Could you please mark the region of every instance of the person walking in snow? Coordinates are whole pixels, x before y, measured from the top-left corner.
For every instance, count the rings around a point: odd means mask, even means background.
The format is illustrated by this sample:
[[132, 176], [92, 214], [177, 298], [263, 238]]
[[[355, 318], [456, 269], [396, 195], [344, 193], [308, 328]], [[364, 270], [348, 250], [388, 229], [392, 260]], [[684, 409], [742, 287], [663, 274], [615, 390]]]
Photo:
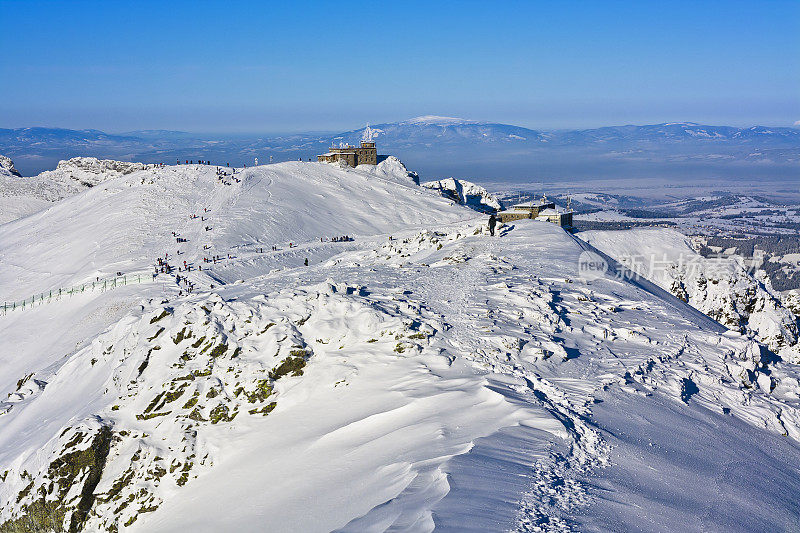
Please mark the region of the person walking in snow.
[[497, 221], [496, 217], [494, 213], [492, 213], [489, 218], [488, 225], [491, 237], [495, 235], [495, 228]]

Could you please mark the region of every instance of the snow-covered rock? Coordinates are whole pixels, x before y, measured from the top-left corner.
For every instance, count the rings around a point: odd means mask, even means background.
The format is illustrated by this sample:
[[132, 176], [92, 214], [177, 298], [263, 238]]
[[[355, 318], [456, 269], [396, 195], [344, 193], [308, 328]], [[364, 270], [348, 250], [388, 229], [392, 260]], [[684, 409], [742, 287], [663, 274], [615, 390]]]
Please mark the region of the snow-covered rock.
[[0, 225], [34, 213], [50, 205], [49, 203], [28, 193], [27, 183], [28, 178], [22, 178], [11, 159], [0, 155]]
[[153, 167], [153, 165], [100, 159], [89, 157], [77, 157], [68, 160], [60, 161], [55, 169], [43, 172], [33, 177], [22, 177], [10, 171], [3, 173], [3, 167], [15, 170], [9, 158], [5, 164], [0, 160], [0, 212], [0, 225], [29, 215], [48, 207], [53, 203], [81, 192], [108, 180]]
[[402, 162], [396, 156], [389, 156], [376, 165], [358, 165], [358, 170], [381, 178], [385, 180], [393, 181], [400, 184], [407, 185], [419, 185], [419, 178], [417, 173], [408, 170]]
[[0, 154], [0, 173], [4, 173], [19, 177], [22, 176], [15, 167], [13, 161], [9, 158]]
[[[0, 530], [145, 531], [475, 531], [594, 530], [604, 515], [626, 524], [666, 524], [663, 530], [691, 530], [701, 515], [705, 529], [725, 530], [731, 516], [756, 516], [771, 531], [796, 520], [800, 384], [798, 367], [777, 360], [757, 341], [729, 330], [650, 283], [603, 278], [577, 283], [577, 261], [587, 246], [555, 225], [530, 219], [487, 236], [483, 216], [410, 182], [396, 162], [367, 170], [293, 161], [217, 174], [215, 167], [188, 165], [142, 170], [101, 182], [34, 215], [0, 226], [0, 301], [27, 302], [0, 313]], [[157, 257], [181, 270], [151, 275]], [[723, 458], [733, 483], [719, 483], [719, 456]], [[106, 283], [106, 277], [124, 271], [124, 282]], [[663, 505], [679, 492], [681, 506]]]
[[92, 157], [77, 157], [60, 161], [55, 170], [42, 172], [38, 177], [43, 180], [51, 179], [56, 182], [74, 183], [85, 188], [95, 186], [104, 181], [145, 169], [154, 166], [136, 162], [126, 162], [110, 160], [102, 160]]
[[795, 289], [793, 290], [787, 291], [780, 296], [785, 307], [791, 311], [799, 320], [800, 318], [800, 290]]
[[484, 212], [501, 210], [501, 205], [498, 199], [484, 188], [468, 181], [454, 178], [449, 178], [440, 180], [425, 182], [421, 186], [437, 191], [445, 197], [467, 206], [477, 211]]
[[[257, 298], [250, 303], [227, 302], [215, 294], [177, 307], [156, 305], [125, 319], [78, 352], [45, 381], [28, 377], [20, 381], [9, 402], [0, 403], [0, 412], [9, 416], [17, 410], [25, 411], [15, 418], [17, 423], [38, 413], [59, 411], [58, 404], [72, 403], [78, 410], [60, 410], [61, 415], [49, 418], [44, 429], [14, 442], [3, 441], [0, 462], [17, 465], [5, 471], [0, 489], [0, 525], [22, 524], [39, 516], [45, 508], [53, 524], [76, 524], [74, 530], [115, 531], [158, 509], [173, 493], [231, 455], [221, 445], [220, 434], [245, 436], [278, 430], [289, 434], [291, 429], [267, 423], [266, 416], [281, 418], [284, 394], [301, 386], [306, 365], [316, 356], [323, 368], [330, 357], [364, 357], [367, 351], [377, 366], [397, 358], [395, 335], [416, 336], [418, 330], [406, 327], [398, 317], [383, 313], [358, 298], [348, 297], [346, 284], [340, 293], [290, 290]], [[330, 319], [344, 313], [349, 317], [342, 330]], [[37, 454], [10, 454], [10, 450], [38, 449]], [[351, 377], [334, 366], [328, 369], [341, 375], [343, 384]], [[288, 395], [287, 408], [298, 399], [296, 392]], [[81, 515], [80, 508], [89, 504], [91, 515]], [[420, 340], [411, 340], [409, 346], [419, 346]], [[1, 503], [15, 501], [14, 509]], [[312, 374], [307, 386], [318, 380]]]
[[777, 353], [786, 352], [791, 359], [800, 362], [798, 355], [798, 328], [796, 318], [782, 303], [780, 295], [773, 290], [767, 276], [761, 271], [751, 274], [737, 258], [707, 259], [696, 253], [687, 238], [679, 232], [664, 228], [637, 228], [623, 231], [582, 231], [578, 236], [635, 271], [730, 329], [752, 335]]

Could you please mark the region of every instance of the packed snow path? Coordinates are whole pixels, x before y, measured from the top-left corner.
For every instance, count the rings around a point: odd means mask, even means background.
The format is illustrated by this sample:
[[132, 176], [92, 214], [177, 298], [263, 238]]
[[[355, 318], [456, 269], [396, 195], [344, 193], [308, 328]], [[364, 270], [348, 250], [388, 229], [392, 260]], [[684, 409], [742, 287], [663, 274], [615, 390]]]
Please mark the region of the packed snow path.
[[[729, 376], [737, 358], [747, 358], [751, 343], [733, 338], [711, 320], [698, 321], [696, 312], [660, 290], [654, 294], [624, 281], [602, 280], [590, 286], [554, 273], [571, 272], [582, 247], [556, 227], [539, 223], [522, 223], [493, 240], [484, 234], [474, 235], [475, 224], [441, 227], [439, 232], [400, 233], [372, 248], [346, 252], [320, 264], [271, 273], [255, 282], [267, 291], [292, 283], [304, 285], [326, 277], [343, 279], [373, 300], [390, 301], [414, 317], [428, 317], [440, 333], [431, 337], [429, 346], [453, 363], [464, 357], [486, 378], [488, 386], [517, 408], [518, 423], [475, 442], [473, 450], [444, 464], [435, 461], [435, 470], [419, 469], [407, 488], [343, 529], [357, 531], [383, 524], [438, 524], [442, 529], [467, 530], [472, 523], [475, 531], [513, 529], [562, 529], [575, 521], [580, 509], [590, 508], [593, 497], [585, 478], [611, 460], [601, 432], [589, 422], [591, 407], [608, 387], [618, 387], [629, 394], [664, 394], [676, 401], [711, 407], [721, 413], [735, 413], [746, 419], [760, 411], [758, 424], [797, 436], [796, 413], [786, 427], [780, 416], [785, 410], [761, 394], [743, 393], [739, 387], [706, 377], [713, 366], [719, 376]], [[707, 359], [702, 346], [718, 354], [721, 342], [735, 359], [725, 364], [724, 355]], [[446, 471], [451, 484], [444, 498], [432, 505], [442, 494], [440, 470]], [[227, 288], [233, 298], [244, 297], [251, 287]], [[487, 470], [487, 456], [514, 456], [514, 461], [495, 457]], [[223, 505], [211, 509], [204, 519], [221, 510]]]
[[[0, 323], [0, 335], [11, 349], [0, 351], [0, 390], [9, 394], [0, 406], [0, 523], [23, 524], [40, 508], [90, 530], [171, 531], [183, 530], [422, 531], [516, 531], [607, 530], [611, 522], [645, 530], [756, 529], [727, 516], [753, 516], [753, 500], [768, 506], [765, 522], [783, 530], [797, 514], [800, 387], [797, 368], [774, 359], [757, 343], [722, 328], [650, 284], [605, 278], [586, 283], [577, 278], [577, 259], [586, 246], [554, 225], [526, 220], [488, 237], [481, 218], [401, 180], [314, 164], [283, 164], [248, 170], [237, 184], [222, 185], [212, 169], [171, 167], [111, 181], [67, 201], [71, 204], [0, 227], [1, 261], [13, 256], [15, 266], [0, 277], [2, 291], [43, 290], [41, 279], [26, 274], [29, 265], [54, 272], [46, 283], [84, 279], [104, 270], [144, 266], [179, 245], [188, 263], [213, 253], [238, 256], [189, 274], [200, 290], [181, 296], [173, 284], [149, 284], [82, 296], [8, 317]], [[77, 476], [59, 468], [61, 459], [78, 453], [103, 456], [103, 471]], [[747, 453], [758, 456], [758, 471], [776, 482], [725, 483], [723, 479], [746, 479], [753, 467]], [[37, 256], [60, 239], [77, 244], [76, 255]], [[730, 512], [723, 517], [716, 495], [687, 488], [706, 483], [720, 485]], [[353, 243], [318, 242], [325, 235], [354, 235]], [[724, 477], [697, 450], [706, 458], [725, 453]], [[260, 254], [253, 249], [282, 243], [280, 252]], [[77, 516], [78, 501], [89, 502], [91, 513]], [[187, 217], [211, 208], [208, 222]], [[719, 445], [710, 430], [724, 425]], [[91, 239], [91, 260], [80, 256]], [[176, 244], [173, 230], [189, 240]]]

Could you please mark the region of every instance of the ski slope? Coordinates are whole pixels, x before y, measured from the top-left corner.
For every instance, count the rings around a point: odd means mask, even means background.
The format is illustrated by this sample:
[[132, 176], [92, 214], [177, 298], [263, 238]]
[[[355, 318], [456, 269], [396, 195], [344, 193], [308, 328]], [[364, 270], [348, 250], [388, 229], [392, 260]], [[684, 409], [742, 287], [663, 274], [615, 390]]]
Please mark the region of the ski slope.
[[[183, 166], [146, 170], [114, 178], [29, 217], [0, 226], [0, 295], [7, 299], [116, 272], [151, 268], [156, 258], [169, 254], [172, 265], [194, 264], [194, 270], [177, 272], [195, 284], [192, 293], [171, 274], [160, 273], [153, 282], [75, 296], [0, 317], [0, 391], [9, 395], [0, 407], [0, 529], [56, 522], [87, 531], [610, 531], [791, 530], [800, 511], [800, 384], [797, 366], [780, 360], [751, 337], [730, 331], [653, 285], [608, 275], [588, 282], [578, 277], [578, 258], [592, 247], [551, 224], [527, 220], [503, 227], [489, 238], [482, 217], [417, 185], [398, 161], [389, 159], [377, 168], [348, 169], [319, 163], [280, 163], [218, 176], [215, 167]], [[67, 458], [84, 469], [64, 470]], [[355, 240], [335, 242], [325, 238], [346, 235]], [[224, 258], [209, 265], [202, 258], [214, 255]]]

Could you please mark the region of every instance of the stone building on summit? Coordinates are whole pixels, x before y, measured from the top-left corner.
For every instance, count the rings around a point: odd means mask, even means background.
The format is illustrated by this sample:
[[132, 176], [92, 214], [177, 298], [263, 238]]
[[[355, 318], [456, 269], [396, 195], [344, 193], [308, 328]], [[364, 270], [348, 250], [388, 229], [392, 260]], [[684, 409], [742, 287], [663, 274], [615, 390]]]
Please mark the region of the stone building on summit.
[[373, 165], [377, 165], [377, 151], [375, 142], [372, 139], [372, 132], [368, 125], [364, 134], [364, 140], [360, 141], [360, 146], [352, 146], [348, 144], [343, 146], [335, 147], [331, 147], [328, 152], [317, 156], [319, 162], [333, 162], [344, 161], [348, 166], [355, 167], [362, 164]]
[[328, 152], [317, 156], [319, 162], [332, 162], [343, 161], [351, 167], [355, 167], [362, 164], [377, 165], [377, 150], [374, 142], [368, 141], [362, 141], [359, 146], [353, 146], [347, 145], [339, 147], [331, 147]]

